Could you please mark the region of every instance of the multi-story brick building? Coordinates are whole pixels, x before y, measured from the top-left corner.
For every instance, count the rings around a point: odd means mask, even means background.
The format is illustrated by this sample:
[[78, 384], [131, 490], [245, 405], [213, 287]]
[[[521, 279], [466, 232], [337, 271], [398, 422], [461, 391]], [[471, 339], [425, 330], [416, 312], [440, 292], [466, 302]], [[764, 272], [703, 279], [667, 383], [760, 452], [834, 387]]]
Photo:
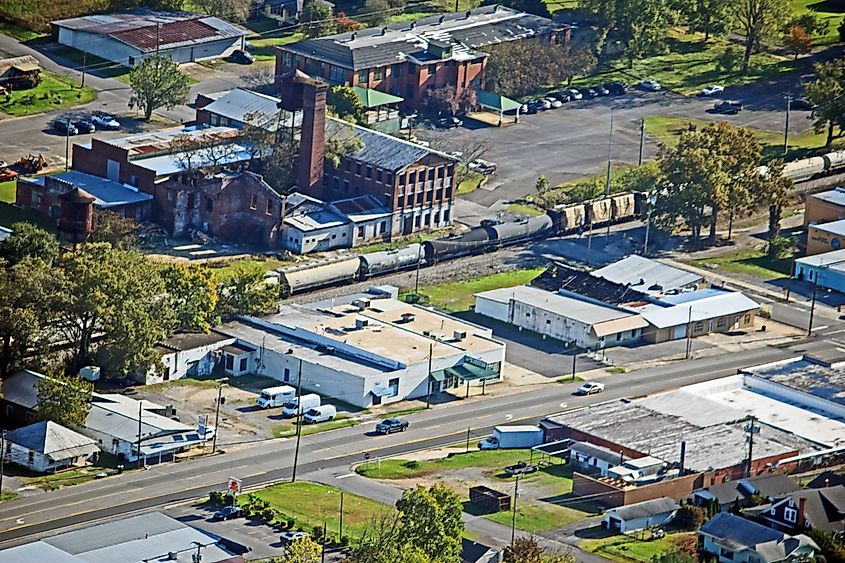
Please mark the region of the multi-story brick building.
[[332, 84], [345, 84], [378, 90], [403, 97], [405, 109], [422, 107], [428, 90], [450, 85], [460, 94], [467, 89], [484, 90], [487, 54], [477, 49], [502, 42], [533, 38], [552, 42], [568, 39], [569, 27], [556, 25], [551, 20], [494, 4], [467, 11], [433, 16], [414, 21], [311, 39], [277, 48], [276, 77], [295, 69]]

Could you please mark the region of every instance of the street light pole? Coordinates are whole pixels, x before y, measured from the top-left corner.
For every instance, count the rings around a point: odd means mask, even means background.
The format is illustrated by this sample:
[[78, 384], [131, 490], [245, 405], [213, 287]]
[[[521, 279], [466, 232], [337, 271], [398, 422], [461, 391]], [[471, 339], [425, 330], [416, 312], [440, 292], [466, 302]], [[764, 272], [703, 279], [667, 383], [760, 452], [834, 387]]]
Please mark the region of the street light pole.
[[812, 331], [814, 316], [814, 311], [816, 303], [817, 291], [817, 285], [818, 271], [814, 277], [812, 291], [811, 309], [810, 312], [807, 333], [808, 337], [812, 335]]
[[515, 540], [515, 524], [517, 505], [518, 488], [519, 480], [519, 476], [518, 473], [515, 477], [514, 495], [512, 501], [512, 524], [511, 547], [513, 547]]
[[647, 214], [647, 219], [645, 233], [644, 247], [643, 252], [643, 256], [647, 256], [648, 250], [648, 245], [650, 229], [650, 224], [652, 215], [656, 201], [656, 195], [651, 194], [648, 199], [649, 208]]
[[222, 390], [228, 378], [224, 378], [219, 382], [218, 387], [218, 391], [216, 403], [215, 424], [215, 432], [213, 437], [213, 441], [212, 454], [216, 453], [217, 443], [217, 439], [219, 432], [219, 420], [220, 408], [222, 396]]
[[692, 306], [689, 307], [688, 320], [686, 334], [687, 338], [686, 339], [686, 350], [685, 359], [689, 359], [691, 351], [691, 334], [692, 330], [691, 321]]
[[297, 405], [295, 413], [296, 417], [296, 438], [295, 453], [291, 481], [292, 483], [296, 481], [296, 476], [298, 459], [301, 437], [302, 385], [302, 358], [299, 359], [298, 380]]
[[343, 511], [344, 495], [344, 491], [340, 491], [340, 496], [339, 521], [339, 538], [342, 546], [343, 538]]

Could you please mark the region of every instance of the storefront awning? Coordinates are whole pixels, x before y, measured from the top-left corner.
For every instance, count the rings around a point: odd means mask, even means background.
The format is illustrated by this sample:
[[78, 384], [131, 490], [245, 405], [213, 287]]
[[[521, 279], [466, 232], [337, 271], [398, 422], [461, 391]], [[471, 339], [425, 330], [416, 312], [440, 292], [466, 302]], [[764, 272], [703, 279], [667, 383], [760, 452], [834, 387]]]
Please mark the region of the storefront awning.
[[393, 392], [391, 388], [377, 388], [372, 390], [371, 391], [371, 392], [374, 396], [379, 397], [383, 397], [390, 396]]
[[470, 381], [492, 379], [498, 378], [499, 374], [498, 372], [490, 369], [485, 369], [466, 363], [448, 368], [445, 371], [465, 381]]

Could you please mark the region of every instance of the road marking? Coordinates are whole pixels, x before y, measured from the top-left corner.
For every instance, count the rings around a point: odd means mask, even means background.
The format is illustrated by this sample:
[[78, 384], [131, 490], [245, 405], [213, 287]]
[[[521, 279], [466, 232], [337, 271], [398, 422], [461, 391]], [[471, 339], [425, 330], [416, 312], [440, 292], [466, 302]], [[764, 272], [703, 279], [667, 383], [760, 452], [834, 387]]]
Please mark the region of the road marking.
[[813, 327], [813, 330], [816, 331], [820, 331], [829, 328], [830, 325], [824, 325], [820, 327]]
[[356, 474], [351, 472], [352, 473], [343, 474], [345, 475], [336, 476], [336, 479], [340, 480], [355, 476]]
[[252, 478], [258, 476], [266, 474], [266, 472], [262, 472], [264, 471], [255, 473], [247, 475], [246, 474], [243, 478], [245, 479], [248, 478]]

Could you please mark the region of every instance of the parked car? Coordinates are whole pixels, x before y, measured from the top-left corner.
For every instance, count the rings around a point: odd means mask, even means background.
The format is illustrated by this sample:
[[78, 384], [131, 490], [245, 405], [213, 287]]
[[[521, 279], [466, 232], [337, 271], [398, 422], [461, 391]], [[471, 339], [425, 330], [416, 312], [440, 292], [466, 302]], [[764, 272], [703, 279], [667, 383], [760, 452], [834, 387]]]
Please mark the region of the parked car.
[[574, 88], [573, 88], [566, 90], [572, 100], [581, 100], [583, 97], [582, 93], [578, 90]]
[[709, 97], [719, 95], [724, 92], [724, 87], [720, 85], [709, 85], [702, 90], [701, 93], [702, 96]]
[[591, 88], [600, 96], [608, 96], [610, 93], [609, 89], [602, 85], [598, 85]]
[[103, 130], [120, 130], [120, 123], [111, 115], [101, 112], [96, 112], [90, 116], [90, 120], [93, 122], [95, 126]]
[[237, 506], [227, 506], [217, 511], [213, 514], [211, 519], [216, 521], [227, 520], [242, 517], [242, 511], [241, 507]]
[[805, 98], [801, 97], [795, 99], [791, 101], [790, 105], [791, 109], [800, 110], [814, 110], [817, 106]]
[[644, 80], [639, 83], [639, 87], [645, 90], [650, 91], [659, 91], [662, 89], [662, 85], [658, 82], [654, 80]]
[[716, 103], [714, 106], [714, 111], [718, 113], [727, 114], [736, 114], [742, 111], [743, 107], [742, 103], [737, 101], [730, 101], [726, 100]]
[[546, 98], [545, 101], [546, 101], [550, 104], [550, 108], [552, 109], [556, 109], [562, 107], [563, 103], [561, 101], [554, 98]]
[[583, 98], [589, 99], [594, 98], [598, 96], [598, 94], [594, 89], [587, 87], [583, 87], [578, 89], [581, 94], [582, 94]]
[[78, 134], [78, 129], [71, 123], [67, 120], [63, 120], [59, 119], [61, 120], [56, 120], [53, 124], [54, 129], [60, 133], [64, 135], [72, 136]]
[[570, 93], [563, 91], [553, 91], [548, 94], [548, 96], [554, 99], [558, 100], [563, 103], [568, 103], [571, 99]]
[[577, 395], [587, 395], [601, 393], [604, 389], [604, 384], [600, 383], [591, 382], [587, 382], [582, 385], [575, 393]]
[[280, 542], [286, 545], [300, 539], [310, 537], [310, 535], [308, 532], [300, 531], [288, 531], [280, 535]]
[[81, 133], [93, 133], [96, 131], [96, 127], [94, 123], [89, 119], [86, 118], [75, 121], [73, 124]]
[[537, 100], [531, 100], [527, 105], [527, 109], [528, 109], [527, 113], [532, 114], [536, 114], [540, 112], [545, 111], [545, 106]]
[[2, 160], [0, 160], [0, 169], [1, 169], [5, 168], [9, 166], [7, 162]]
[[238, 49], [233, 51], [231, 56], [231, 60], [237, 63], [247, 65], [251, 64], [255, 62], [255, 57], [245, 50]]
[[488, 175], [496, 173], [497, 166], [495, 163], [491, 162], [481, 159], [476, 159], [469, 163], [467, 166], [469, 169], [479, 173]]
[[611, 95], [621, 95], [627, 93], [629, 87], [623, 82], [618, 81], [609, 82], [603, 85], [608, 90]]
[[437, 123], [439, 127], [444, 128], [458, 128], [463, 126], [463, 122], [458, 118], [454, 116], [439, 118]]
[[409, 426], [409, 422], [396, 418], [387, 418], [378, 423], [375, 428], [375, 431], [381, 434], [390, 434], [394, 432], [404, 432]]
[[12, 169], [7, 167], [0, 167], [0, 182], [4, 182], [13, 180], [19, 176], [19, 173]]

